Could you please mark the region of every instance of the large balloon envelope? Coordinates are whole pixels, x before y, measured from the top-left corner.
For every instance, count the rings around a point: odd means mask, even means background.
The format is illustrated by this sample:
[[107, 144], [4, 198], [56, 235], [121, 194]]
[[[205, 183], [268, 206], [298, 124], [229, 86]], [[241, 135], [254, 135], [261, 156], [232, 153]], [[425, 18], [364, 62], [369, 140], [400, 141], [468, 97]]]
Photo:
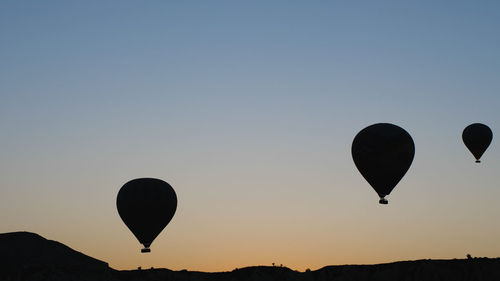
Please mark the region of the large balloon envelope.
[[169, 184], [159, 179], [151, 178], [139, 178], [127, 182], [119, 191], [116, 202], [119, 215], [125, 224], [144, 247], [140, 252], [150, 252], [149, 246], [159, 234], [172, 219], [176, 210], [177, 204], [177, 197], [175, 192]]
[[388, 196], [408, 170], [413, 160], [415, 151], [414, 143], [408, 132], [401, 128], [395, 125], [387, 123], [379, 123], [367, 127], [360, 131], [355, 137], [352, 144], [352, 155], [355, 165], [362, 175], [374, 189], [378, 194], [380, 198], [379, 203], [384, 204], [389, 202], [383, 197]]
[[490, 144], [492, 140], [493, 134], [490, 128], [483, 124], [479, 123], [475, 123], [470, 125], [465, 128], [462, 134], [462, 138], [465, 145], [471, 152], [476, 159], [476, 163], [481, 163], [480, 159], [483, 154], [486, 150]]

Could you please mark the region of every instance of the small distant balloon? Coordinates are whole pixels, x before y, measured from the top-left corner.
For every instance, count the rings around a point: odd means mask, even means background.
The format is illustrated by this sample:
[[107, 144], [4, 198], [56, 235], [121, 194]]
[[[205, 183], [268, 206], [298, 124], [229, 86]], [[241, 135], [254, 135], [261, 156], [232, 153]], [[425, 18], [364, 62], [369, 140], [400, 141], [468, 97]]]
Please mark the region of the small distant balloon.
[[355, 137], [353, 141], [351, 151], [354, 162], [357, 168], [362, 175], [378, 194], [380, 198], [379, 204], [389, 204], [385, 196], [389, 195], [408, 170], [414, 158], [415, 148], [413, 140], [409, 133], [400, 127], [389, 123], [378, 123], [367, 127], [360, 131]]
[[150, 245], [171, 220], [175, 213], [177, 205], [177, 197], [173, 188], [166, 182], [162, 180], [153, 178], [139, 178], [130, 181], [123, 185], [118, 193], [116, 204], [119, 215], [125, 224], [144, 247], [141, 251], [142, 253], [150, 252]]
[[476, 159], [476, 163], [481, 163], [480, 159], [481, 157], [489, 146], [493, 138], [493, 134], [490, 128], [486, 125], [479, 123], [474, 123], [464, 128], [462, 135], [462, 140], [466, 146]]

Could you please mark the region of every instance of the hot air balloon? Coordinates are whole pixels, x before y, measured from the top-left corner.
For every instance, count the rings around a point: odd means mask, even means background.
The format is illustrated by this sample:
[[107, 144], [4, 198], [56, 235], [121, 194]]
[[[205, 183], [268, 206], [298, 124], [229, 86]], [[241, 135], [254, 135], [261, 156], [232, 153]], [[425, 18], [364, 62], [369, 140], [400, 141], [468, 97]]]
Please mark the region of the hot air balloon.
[[175, 192], [171, 186], [166, 182], [159, 179], [151, 178], [139, 178], [130, 181], [123, 185], [118, 193], [116, 202], [119, 215], [125, 224], [144, 247], [141, 251], [143, 253], [150, 252], [150, 245], [159, 234], [172, 219], [176, 210], [177, 204], [177, 197]]
[[479, 160], [490, 144], [492, 140], [493, 134], [490, 128], [483, 124], [479, 123], [475, 123], [470, 125], [465, 128], [462, 134], [462, 138], [464, 143], [476, 159], [476, 164], [482, 162]]
[[379, 204], [389, 204], [385, 196], [389, 195], [408, 170], [413, 160], [415, 151], [414, 143], [410, 135], [403, 129], [395, 125], [387, 123], [379, 123], [367, 127], [360, 131], [355, 137], [353, 141], [351, 150], [353, 159], [356, 166], [362, 175], [374, 189], [380, 197]]

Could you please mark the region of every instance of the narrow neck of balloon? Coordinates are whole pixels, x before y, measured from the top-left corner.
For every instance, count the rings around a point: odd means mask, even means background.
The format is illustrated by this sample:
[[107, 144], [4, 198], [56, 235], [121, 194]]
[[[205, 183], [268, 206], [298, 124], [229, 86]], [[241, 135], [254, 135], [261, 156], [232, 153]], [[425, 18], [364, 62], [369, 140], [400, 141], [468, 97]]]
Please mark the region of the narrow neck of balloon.
[[147, 253], [151, 252], [151, 249], [149, 248], [151, 244], [152, 243], [143, 243], [144, 247], [145, 248], [141, 249], [141, 253]]
[[386, 198], [385, 200], [385, 195], [379, 194], [380, 200], [379, 199], [379, 204], [388, 204], [388, 200]]

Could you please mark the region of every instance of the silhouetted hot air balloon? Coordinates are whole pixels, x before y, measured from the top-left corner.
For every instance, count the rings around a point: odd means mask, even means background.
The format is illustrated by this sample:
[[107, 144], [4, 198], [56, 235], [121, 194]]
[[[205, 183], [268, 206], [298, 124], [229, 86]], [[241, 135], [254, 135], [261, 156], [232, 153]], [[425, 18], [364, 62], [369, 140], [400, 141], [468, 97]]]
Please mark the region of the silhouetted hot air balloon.
[[152, 242], [172, 219], [176, 210], [177, 204], [177, 197], [175, 192], [169, 184], [159, 179], [151, 178], [139, 178], [127, 182], [119, 191], [116, 202], [119, 215], [126, 225], [144, 247], [140, 252], [150, 252], [149, 248]]
[[355, 165], [362, 175], [375, 190], [380, 197], [379, 204], [387, 204], [388, 202], [384, 197], [390, 194], [390, 193], [406, 173], [410, 166], [414, 157], [415, 148], [414, 143], [410, 135], [403, 129], [395, 125], [387, 123], [379, 123], [367, 127], [360, 131], [355, 137], [352, 144], [352, 155]]
[[479, 160], [490, 144], [492, 140], [493, 134], [490, 128], [483, 124], [479, 123], [475, 123], [470, 125], [465, 128], [462, 134], [462, 138], [464, 143], [476, 159], [476, 163], [482, 162]]

